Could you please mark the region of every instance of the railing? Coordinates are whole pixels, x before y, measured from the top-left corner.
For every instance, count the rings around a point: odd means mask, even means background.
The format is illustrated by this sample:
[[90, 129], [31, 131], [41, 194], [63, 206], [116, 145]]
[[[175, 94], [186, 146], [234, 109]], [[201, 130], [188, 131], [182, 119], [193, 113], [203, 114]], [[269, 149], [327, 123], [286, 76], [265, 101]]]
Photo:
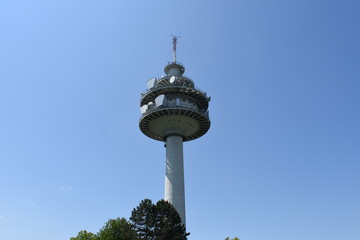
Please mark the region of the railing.
[[[168, 110], [175, 109], [183, 109], [190, 110], [199, 114], [203, 115], [206, 119], [210, 121], [209, 116], [209, 111], [204, 111], [206, 112], [195, 110], [195, 109], [179, 106], [160, 106], [156, 107], [153, 107], [155, 108], [148, 109], [143, 113], [141, 114], [141, 118], [146, 115], [151, 114], [153, 112], [157, 111], [161, 109], [161, 110], [165, 110], [170, 109]], [[146, 106], [145, 104], [144, 106]]]
[[193, 89], [199, 92], [203, 95], [204, 95], [205, 98], [207, 98], [207, 93], [203, 91], [199, 88], [195, 87], [191, 87], [175, 85], [167, 85], [163, 86], [159, 86], [153, 87], [148, 89], [142, 93], [141, 94], [143, 98], [148, 92], [154, 91], [159, 89], [163, 89], [172, 87], [177, 88], [190, 89], [188, 88]]
[[[168, 80], [168, 82], [173, 75], [168, 75], [166, 76], [162, 76], [159, 78], [151, 78], [148, 80], [152, 79], [156, 79], [154, 80], [158, 83], [163, 81], [164, 80]], [[176, 78], [186, 80], [184, 81], [189, 81], [193, 84], [191, 85], [194, 85], [194, 81], [190, 78], [184, 75], [180, 75], [182, 76], [175, 76]]]
[[181, 63], [177, 61], [173, 62], [172, 60], [172, 62], [168, 61], [167, 67], [169, 65], [175, 64], [179, 65], [184, 68], [186, 67]]

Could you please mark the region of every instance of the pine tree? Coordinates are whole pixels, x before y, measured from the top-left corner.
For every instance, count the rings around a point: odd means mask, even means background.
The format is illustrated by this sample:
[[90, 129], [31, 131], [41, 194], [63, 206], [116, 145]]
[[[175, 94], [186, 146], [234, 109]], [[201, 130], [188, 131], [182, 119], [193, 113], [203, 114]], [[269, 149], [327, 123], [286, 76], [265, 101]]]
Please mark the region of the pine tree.
[[145, 199], [140, 202], [140, 205], [133, 209], [130, 219], [133, 225], [134, 230], [136, 231], [139, 239], [146, 240], [152, 240], [156, 238], [154, 238], [155, 216], [155, 207], [151, 200], [149, 199]]
[[174, 207], [168, 201], [161, 200], [154, 204], [148, 199], [144, 199], [140, 204], [140, 205], [133, 210], [130, 219], [133, 225], [134, 229], [137, 233], [139, 239], [144, 240], [186, 240], [188, 235], [185, 230], [185, 228], [178, 213]]
[[186, 233], [185, 228], [181, 221], [181, 219], [178, 213], [171, 203], [164, 200], [159, 200], [156, 205], [155, 218], [155, 227], [154, 231], [155, 231], [156, 240], [186, 240], [189, 233]]

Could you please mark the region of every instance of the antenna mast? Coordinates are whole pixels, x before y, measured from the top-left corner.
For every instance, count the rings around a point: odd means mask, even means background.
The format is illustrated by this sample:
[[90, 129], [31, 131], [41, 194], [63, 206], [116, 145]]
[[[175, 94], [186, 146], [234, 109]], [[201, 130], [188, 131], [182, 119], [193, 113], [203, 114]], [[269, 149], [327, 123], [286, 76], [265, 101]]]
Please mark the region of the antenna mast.
[[176, 51], [177, 39], [181, 37], [179, 36], [171, 35], [173, 38], [173, 63], [176, 63]]

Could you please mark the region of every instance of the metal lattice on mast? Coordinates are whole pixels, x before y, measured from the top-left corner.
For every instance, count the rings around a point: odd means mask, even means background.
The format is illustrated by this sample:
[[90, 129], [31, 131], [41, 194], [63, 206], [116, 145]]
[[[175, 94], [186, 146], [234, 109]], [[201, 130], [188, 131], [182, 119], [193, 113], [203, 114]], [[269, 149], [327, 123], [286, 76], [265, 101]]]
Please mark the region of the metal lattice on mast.
[[179, 37], [180, 39], [180, 36], [171, 35], [173, 38], [173, 42], [172, 40], [173, 44], [173, 63], [176, 63], [176, 51], [177, 41]]

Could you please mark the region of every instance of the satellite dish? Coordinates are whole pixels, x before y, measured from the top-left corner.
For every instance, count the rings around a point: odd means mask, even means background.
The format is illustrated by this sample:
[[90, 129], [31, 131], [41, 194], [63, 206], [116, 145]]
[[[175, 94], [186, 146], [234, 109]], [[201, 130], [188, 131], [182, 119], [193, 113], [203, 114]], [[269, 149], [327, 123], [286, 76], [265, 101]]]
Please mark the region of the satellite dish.
[[155, 100], [156, 107], [162, 106], [164, 105], [166, 100], [165, 95], [161, 94], [163, 95], [159, 95]]
[[175, 82], [176, 78], [175, 76], [172, 76], [169, 81], [171, 83]]
[[148, 105], [144, 105], [140, 108], [141, 114], [147, 113], [146, 112], [148, 108]]
[[147, 81], [147, 85], [148, 89], [155, 87], [156, 83], [157, 83], [157, 79], [155, 78], [151, 78]]

